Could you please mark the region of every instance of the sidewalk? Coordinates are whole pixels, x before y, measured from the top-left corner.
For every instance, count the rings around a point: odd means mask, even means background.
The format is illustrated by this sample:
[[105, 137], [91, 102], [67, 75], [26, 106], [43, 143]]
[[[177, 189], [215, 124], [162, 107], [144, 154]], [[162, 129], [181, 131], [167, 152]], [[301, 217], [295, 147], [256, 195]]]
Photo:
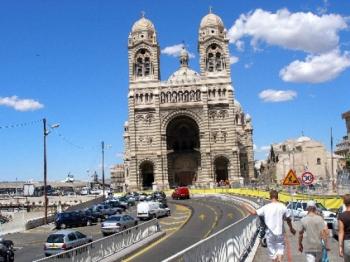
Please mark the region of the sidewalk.
[[[292, 262], [299, 262], [306, 261], [305, 254], [298, 251], [298, 233], [300, 229], [300, 221], [296, 221], [292, 223], [294, 227], [298, 232], [293, 236], [290, 232], [287, 225], [285, 225], [286, 231], [286, 248], [284, 257], [284, 261]], [[329, 240], [329, 244], [331, 251], [328, 252], [329, 260], [331, 262], [343, 262], [343, 259], [339, 257], [338, 252], [338, 241], [333, 238], [330, 235]], [[259, 245], [258, 249], [256, 253], [253, 261], [256, 262], [266, 261], [270, 261], [268, 254], [267, 249]]]

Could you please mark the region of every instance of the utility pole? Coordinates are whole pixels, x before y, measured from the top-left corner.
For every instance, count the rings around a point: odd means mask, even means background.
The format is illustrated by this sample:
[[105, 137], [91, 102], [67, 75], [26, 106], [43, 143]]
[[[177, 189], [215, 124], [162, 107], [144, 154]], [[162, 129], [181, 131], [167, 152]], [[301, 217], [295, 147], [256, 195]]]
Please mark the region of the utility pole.
[[44, 144], [44, 213], [45, 211], [44, 218], [44, 224], [47, 224], [48, 202], [47, 193], [47, 164], [46, 145], [46, 138], [48, 134], [47, 129], [47, 122], [45, 117], [43, 120]]
[[336, 192], [336, 186], [334, 178], [334, 164], [333, 147], [333, 141], [332, 126], [330, 130], [331, 140], [331, 174], [332, 184], [332, 188], [333, 192]]
[[105, 184], [104, 169], [104, 154], [105, 146], [104, 141], [101, 142], [102, 152], [102, 168], [101, 166], [102, 170], [102, 180], [103, 194], [103, 198], [105, 198]]

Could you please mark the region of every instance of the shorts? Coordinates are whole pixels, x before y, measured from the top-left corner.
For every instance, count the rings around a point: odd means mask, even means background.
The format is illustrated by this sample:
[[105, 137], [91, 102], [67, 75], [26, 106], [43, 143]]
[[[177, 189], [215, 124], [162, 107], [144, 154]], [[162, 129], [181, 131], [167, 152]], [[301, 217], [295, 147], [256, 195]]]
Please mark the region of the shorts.
[[270, 258], [272, 259], [276, 259], [278, 255], [279, 256], [283, 256], [284, 254], [285, 244], [284, 239], [284, 235], [275, 235], [268, 230], [267, 230], [266, 234], [266, 238], [268, 253]]

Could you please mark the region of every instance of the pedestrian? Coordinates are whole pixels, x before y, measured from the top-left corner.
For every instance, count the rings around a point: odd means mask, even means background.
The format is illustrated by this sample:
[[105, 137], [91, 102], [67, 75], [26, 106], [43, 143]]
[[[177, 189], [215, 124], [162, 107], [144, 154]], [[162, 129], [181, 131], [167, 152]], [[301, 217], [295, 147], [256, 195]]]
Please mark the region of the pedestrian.
[[292, 234], [295, 235], [296, 231], [293, 227], [290, 217], [290, 215], [285, 205], [278, 201], [278, 192], [275, 190], [270, 190], [270, 198], [271, 202], [263, 206], [256, 210], [247, 205], [246, 207], [248, 211], [251, 215], [258, 215], [259, 217], [263, 217], [266, 225], [266, 239], [268, 252], [270, 257], [272, 261], [279, 262], [283, 260], [284, 251], [285, 247], [285, 239], [284, 232], [285, 234], [284, 225], [284, 221], [286, 221]]
[[339, 228], [338, 235], [339, 251], [339, 255], [344, 258], [344, 262], [350, 262], [350, 194], [347, 194], [343, 196], [343, 201], [345, 206], [345, 210], [339, 215], [338, 222]]
[[307, 262], [322, 262], [323, 243], [328, 251], [328, 228], [322, 216], [317, 213], [317, 209], [315, 201], [310, 200], [307, 203], [306, 209], [308, 212], [306, 216], [301, 219], [301, 228], [299, 232], [299, 252], [305, 252]]

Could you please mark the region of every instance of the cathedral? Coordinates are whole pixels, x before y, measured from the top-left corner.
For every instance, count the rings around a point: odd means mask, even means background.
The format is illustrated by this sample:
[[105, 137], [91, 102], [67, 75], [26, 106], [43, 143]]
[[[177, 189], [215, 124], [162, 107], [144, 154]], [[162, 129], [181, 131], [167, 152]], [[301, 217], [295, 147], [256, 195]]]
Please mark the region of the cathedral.
[[189, 67], [189, 54], [184, 48], [179, 55], [179, 68], [166, 80], [160, 80], [160, 48], [157, 34], [154, 24], [148, 19], [143, 17], [134, 23], [128, 38], [129, 81], [128, 100], [128, 119], [124, 127], [124, 135], [125, 149], [124, 164], [125, 182], [129, 190], [136, 189], [148, 189], [155, 185], [160, 189], [172, 188], [178, 186], [209, 186], [223, 180], [227, 183], [248, 182], [254, 176], [254, 163], [252, 134], [253, 130], [250, 116], [244, 113], [240, 104], [235, 98], [234, 88], [231, 81], [229, 43], [227, 32], [220, 17], [211, 12], [202, 18], [199, 28], [198, 37], [198, 45], [200, 72], [196, 72]]

